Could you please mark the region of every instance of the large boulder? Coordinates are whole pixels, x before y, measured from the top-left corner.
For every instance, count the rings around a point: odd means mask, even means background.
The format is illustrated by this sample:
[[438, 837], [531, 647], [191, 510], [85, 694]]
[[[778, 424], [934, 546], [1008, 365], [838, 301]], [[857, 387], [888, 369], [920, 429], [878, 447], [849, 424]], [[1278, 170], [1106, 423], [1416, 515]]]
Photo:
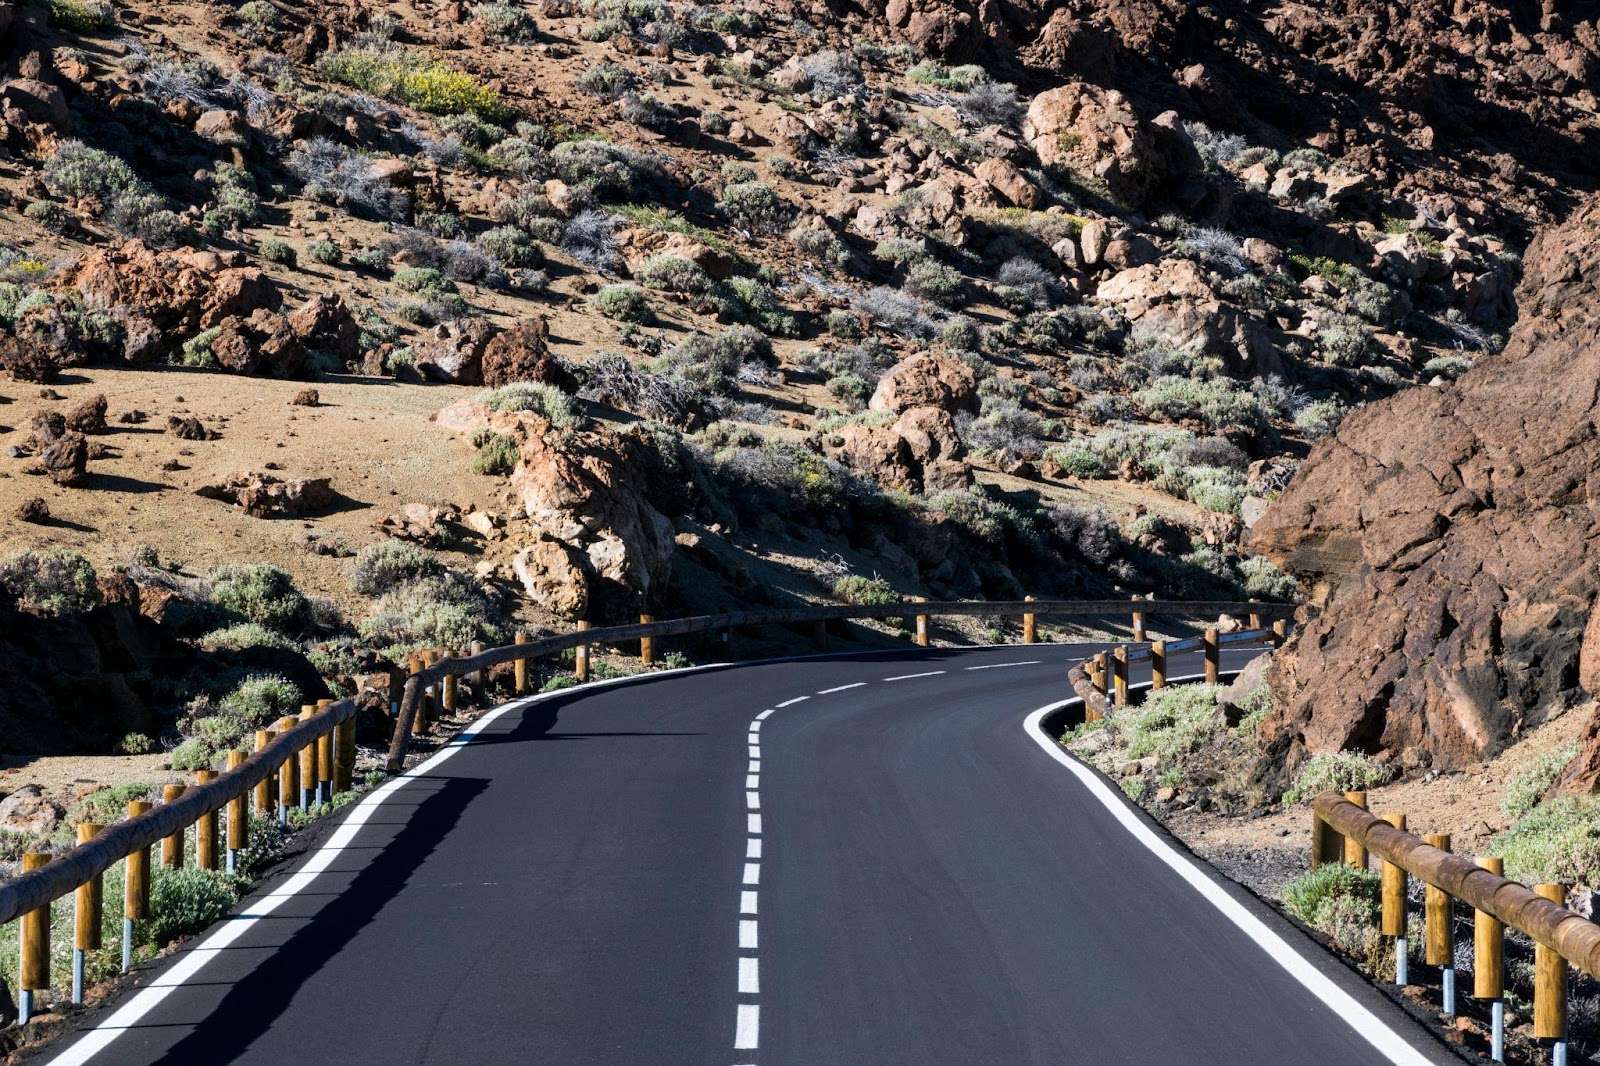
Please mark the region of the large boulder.
[[1272, 675], [1277, 708], [1264, 726], [1277, 766], [1294, 765], [1304, 753], [1350, 749], [1396, 753], [1406, 765], [1458, 766], [1493, 753], [1600, 682], [1600, 622], [1593, 621], [1600, 587], [1592, 552], [1600, 524], [1600, 393], [1576, 383], [1600, 380], [1600, 262], [1586, 252], [1600, 234], [1600, 207], [1591, 201], [1562, 226], [1540, 235], [1529, 248], [1520, 296], [1522, 317], [1502, 355], [1484, 357], [1455, 384], [1413, 389], [1351, 413], [1334, 436], [1319, 443], [1289, 486], [1254, 525], [1250, 545], [1302, 580], [1312, 604]]
[[901, 361], [883, 375], [868, 403], [869, 411], [898, 413], [913, 407], [935, 407], [949, 412], [976, 411], [978, 398], [975, 376], [970, 368], [952, 357], [929, 354], [920, 354]]
[[1036, 95], [1029, 107], [1023, 127], [1024, 136], [1046, 166], [1061, 166], [1102, 180], [1113, 197], [1133, 208], [1142, 205], [1169, 173], [1158, 141], [1120, 92], [1084, 83], [1071, 83]]
[[584, 557], [571, 545], [549, 536], [543, 536], [514, 556], [512, 566], [528, 597], [543, 608], [570, 620], [583, 619], [587, 613], [589, 602], [588, 580], [583, 563]]
[[288, 325], [304, 346], [331, 355], [344, 364], [361, 358], [361, 328], [340, 295], [324, 293], [313, 296], [287, 316]]
[[0, 830], [32, 837], [45, 837], [55, 830], [63, 814], [62, 809], [43, 795], [39, 785], [26, 785], [0, 800]]
[[220, 366], [234, 373], [253, 376], [259, 375], [285, 379], [297, 377], [305, 370], [305, 349], [286, 316], [276, 312], [258, 308], [245, 319], [235, 315], [224, 319], [210, 345], [211, 353]]
[[484, 383], [483, 364], [485, 350], [494, 334], [494, 327], [480, 319], [468, 319], [438, 324], [428, 338], [414, 346], [416, 369], [430, 380], [457, 385], [480, 385]]
[[544, 316], [536, 315], [520, 321], [513, 327], [494, 336], [485, 346], [481, 361], [482, 383], [494, 389], [514, 382], [532, 382], [549, 384], [568, 392], [576, 392], [578, 383], [570, 371], [550, 353], [547, 342], [548, 324]]
[[258, 518], [299, 517], [325, 510], [335, 500], [328, 478], [284, 479], [258, 472], [247, 472], [229, 477], [219, 482], [202, 485], [195, 490], [196, 495], [237, 505], [248, 514]]

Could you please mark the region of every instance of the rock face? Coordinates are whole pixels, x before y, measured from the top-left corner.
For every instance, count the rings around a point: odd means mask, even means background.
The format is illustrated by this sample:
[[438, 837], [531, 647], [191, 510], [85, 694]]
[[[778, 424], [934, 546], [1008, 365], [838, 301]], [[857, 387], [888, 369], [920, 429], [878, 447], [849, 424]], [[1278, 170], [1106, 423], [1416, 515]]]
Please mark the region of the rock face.
[[510, 329], [496, 335], [484, 347], [481, 363], [483, 384], [495, 388], [514, 382], [532, 382], [550, 384], [569, 392], [576, 391], [578, 383], [574, 377], [547, 349], [548, 325], [544, 316], [534, 316], [519, 322]]
[[449, 384], [468, 385], [483, 385], [483, 362], [485, 350], [493, 335], [493, 327], [480, 319], [469, 319], [437, 325], [428, 338], [414, 346], [417, 370], [430, 380]]
[[869, 411], [897, 413], [913, 407], [935, 407], [951, 412], [976, 410], [977, 394], [975, 377], [970, 369], [953, 358], [931, 355], [917, 355], [900, 362], [883, 375], [868, 403]]
[[1141, 204], [1167, 174], [1156, 142], [1122, 93], [1083, 83], [1072, 83], [1038, 94], [1030, 104], [1022, 131], [1045, 166], [1062, 166], [1100, 178], [1114, 197], [1132, 206]]
[[1484, 358], [1454, 385], [1413, 389], [1352, 414], [1333, 437], [1318, 444], [1292, 483], [1254, 526], [1250, 543], [1307, 584], [1313, 607], [1273, 672], [1278, 708], [1265, 726], [1280, 766], [1306, 753], [1350, 748], [1397, 754], [1405, 765], [1457, 766], [1496, 751], [1521, 731], [1600, 683], [1600, 621], [1595, 618], [1600, 581], [1590, 548], [1600, 530], [1600, 397], [1589, 384], [1600, 378], [1600, 263], [1583, 253], [1600, 232], [1600, 206], [1591, 201], [1562, 226], [1541, 235], [1529, 248], [1520, 296], [1522, 317], [1503, 355]]
[[515, 568], [530, 595], [553, 610], [575, 613], [595, 607], [601, 615], [632, 613], [666, 581], [674, 547], [672, 523], [650, 501], [648, 446], [637, 437], [595, 424], [554, 433], [547, 420], [527, 412], [496, 412], [478, 401], [460, 401], [435, 414], [437, 423], [466, 435], [485, 427], [515, 439], [522, 459], [511, 477], [511, 488], [538, 537], [518, 556]]

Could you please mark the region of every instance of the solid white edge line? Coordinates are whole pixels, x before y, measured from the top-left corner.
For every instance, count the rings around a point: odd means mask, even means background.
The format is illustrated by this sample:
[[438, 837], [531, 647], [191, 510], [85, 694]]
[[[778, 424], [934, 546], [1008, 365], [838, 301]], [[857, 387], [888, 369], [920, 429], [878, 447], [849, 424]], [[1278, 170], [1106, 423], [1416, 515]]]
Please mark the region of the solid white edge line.
[[944, 670], [926, 671], [925, 672], [893, 676], [881, 679], [886, 682], [892, 682], [920, 678], [944, 675], [948, 672]]
[[866, 686], [868, 682], [859, 682], [850, 684], [843, 685], [818, 691], [817, 695], [823, 695], [836, 693]]
[[755, 716], [756, 721], [763, 721], [774, 713], [774, 709], [766, 709]]
[[1068, 769], [1092, 796], [1104, 806], [1129, 834], [1182, 878], [1296, 980], [1338, 1014], [1357, 1034], [1368, 1041], [1389, 1061], [1400, 1066], [1429, 1066], [1433, 1062], [1390, 1026], [1322, 972], [1252, 912], [1226, 892], [1193, 861], [1164, 840], [1128, 807], [1123, 797], [1096, 772], [1071, 757], [1041, 728], [1044, 716], [1079, 701], [1071, 698], [1031, 711], [1024, 723], [1025, 732], [1049, 755]]

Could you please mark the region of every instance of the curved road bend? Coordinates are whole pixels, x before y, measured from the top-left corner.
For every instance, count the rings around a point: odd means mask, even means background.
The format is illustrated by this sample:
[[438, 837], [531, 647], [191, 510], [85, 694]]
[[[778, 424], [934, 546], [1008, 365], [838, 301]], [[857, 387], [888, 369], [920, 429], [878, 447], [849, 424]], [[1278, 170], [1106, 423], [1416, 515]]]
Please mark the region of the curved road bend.
[[1367, 1039], [1201, 894], [1214, 880], [1187, 881], [1138, 838], [1149, 826], [1113, 796], [1110, 805], [1023, 729], [1028, 712], [1066, 696], [1065, 668], [1086, 646], [1037, 646], [835, 657], [679, 674], [510, 705], [470, 740], [352, 808], [319, 851], [265, 885], [212, 934], [144, 972], [143, 988], [90, 1015], [45, 1056], [57, 1064], [521, 1062], [578, 1066], [973, 1066], [977, 1064], [1324, 1064], [1460, 1062], [1396, 1007], [1234, 886], [1219, 897], [1250, 914], [1279, 954], [1356, 1010], [1386, 1050]]

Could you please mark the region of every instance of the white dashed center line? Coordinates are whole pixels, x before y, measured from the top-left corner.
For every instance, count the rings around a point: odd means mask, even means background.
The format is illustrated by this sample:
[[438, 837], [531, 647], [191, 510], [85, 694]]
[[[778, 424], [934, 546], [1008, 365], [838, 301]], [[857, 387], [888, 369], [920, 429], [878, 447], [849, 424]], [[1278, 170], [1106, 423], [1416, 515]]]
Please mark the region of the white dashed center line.
[[1040, 660], [1027, 661], [982, 665], [963, 668], [968, 671], [975, 671], [1029, 665], [1037, 665], [1043, 662]]
[[882, 680], [890, 682], [943, 675], [947, 672], [943, 670], [932, 671], [886, 677]]
[[858, 683], [849, 684], [821, 690], [816, 694], [821, 695], [831, 694], [865, 686], [867, 682], [856, 682]]

